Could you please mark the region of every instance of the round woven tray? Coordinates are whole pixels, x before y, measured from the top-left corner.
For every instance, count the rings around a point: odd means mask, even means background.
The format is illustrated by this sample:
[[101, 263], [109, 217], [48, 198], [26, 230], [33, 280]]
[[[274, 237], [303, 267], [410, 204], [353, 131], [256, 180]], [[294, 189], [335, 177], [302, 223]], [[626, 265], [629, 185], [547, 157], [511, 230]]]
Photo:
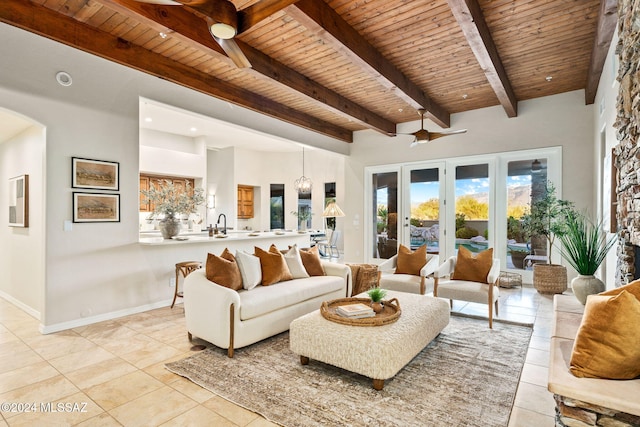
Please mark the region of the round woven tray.
[[372, 301], [368, 298], [342, 298], [323, 302], [320, 309], [321, 314], [328, 320], [342, 324], [356, 326], [380, 326], [396, 322], [401, 315], [401, 311], [399, 301], [395, 298], [383, 301], [383, 312], [376, 313], [375, 317], [371, 317], [354, 319], [344, 317], [336, 313], [336, 308], [342, 305], [358, 303], [363, 303], [369, 305]]

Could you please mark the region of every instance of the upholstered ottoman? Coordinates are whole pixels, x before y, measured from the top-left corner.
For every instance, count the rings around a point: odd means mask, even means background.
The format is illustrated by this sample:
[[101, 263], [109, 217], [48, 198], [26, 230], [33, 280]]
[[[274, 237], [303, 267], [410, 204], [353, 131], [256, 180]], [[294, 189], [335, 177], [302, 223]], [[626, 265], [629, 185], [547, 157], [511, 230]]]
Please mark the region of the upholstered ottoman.
[[[416, 294], [388, 291], [387, 299], [398, 298], [402, 312], [400, 318], [394, 323], [381, 326], [372, 326], [368, 327], [344, 325], [325, 319], [318, 310], [296, 319], [290, 324], [290, 347], [293, 352], [300, 355], [302, 365], [313, 359], [351, 371], [372, 378], [374, 389], [379, 390], [383, 389], [385, 379], [392, 378], [443, 330], [449, 324], [450, 308], [446, 300]], [[366, 297], [365, 293], [357, 297]]]

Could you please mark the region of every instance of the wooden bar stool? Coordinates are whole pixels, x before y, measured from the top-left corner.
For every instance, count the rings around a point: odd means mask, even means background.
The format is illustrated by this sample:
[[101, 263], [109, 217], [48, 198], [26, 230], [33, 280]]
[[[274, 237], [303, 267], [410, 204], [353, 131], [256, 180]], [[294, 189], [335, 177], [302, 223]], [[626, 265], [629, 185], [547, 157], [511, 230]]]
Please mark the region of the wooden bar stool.
[[179, 274], [181, 273], [184, 279], [192, 272], [198, 269], [202, 268], [202, 263], [195, 261], [187, 261], [183, 262], [176, 263], [175, 268], [175, 272], [176, 276], [175, 281], [175, 288], [173, 300], [171, 307], [172, 309], [175, 304], [176, 298], [179, 297], [183, 298], [183, 292], [179, 290]]

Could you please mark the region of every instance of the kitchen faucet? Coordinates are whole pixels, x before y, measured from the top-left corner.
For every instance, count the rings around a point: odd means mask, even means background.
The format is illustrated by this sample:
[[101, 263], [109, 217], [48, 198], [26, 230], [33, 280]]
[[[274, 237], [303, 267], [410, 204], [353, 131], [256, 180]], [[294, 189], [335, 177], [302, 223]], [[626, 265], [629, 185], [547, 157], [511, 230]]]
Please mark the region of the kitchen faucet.
[[223, 221], [223, 226], [222, 233], [226, 235], [227, 233], [227, 222], [226, 215], [222, 213], [218, 216], [217, 222], [219, 225], [220, 221], [220, 218], [223, 217], [224, 223]]

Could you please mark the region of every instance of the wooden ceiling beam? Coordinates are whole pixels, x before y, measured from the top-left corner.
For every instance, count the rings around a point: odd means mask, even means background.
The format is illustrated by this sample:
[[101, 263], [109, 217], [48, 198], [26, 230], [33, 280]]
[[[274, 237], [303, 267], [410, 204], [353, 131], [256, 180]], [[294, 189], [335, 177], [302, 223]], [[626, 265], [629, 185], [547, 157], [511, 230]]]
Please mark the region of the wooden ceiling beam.
[[346, 129], [288, 107], [251, 92], [195, 70], [180, 63], [132, 44], [124, 40], [93, 28], [88, 25], [59, 14], [52, 10], [29, 1], [17, 0], [1, 0], [0, 5], [0, 21], [112, 61], [197, 91], [222, 99], [275, 118], [346, 142], [352, 142], [352, 132]]
[[[234, 39], [251, 64], [251, 68], [244, 68], [243, 71], [280, 84], [285, 90], [294, 91], [314, 101], [323, 103], [336, 114], [349, 120], [354, 120], [363, 125], [385, 134], [396, 134], [396, 124], [365, 108], [276, 61], [238, 39]], [[145, 24], [162, 31], [170, 30], [171, 36], [177, 38], [186, 45], [199, 49], [205, 48], [209, 54], [215, 55], [219, 60], [223, 54], [225, 60], [230, 61], [218, 44], [211, 36], [204, 21], [199, 25], [194, 25], [194, 19], [201, 19], [186, 8], [177, 6], [162, 6], [138, 2], [134, 0], [100, 0], [117, 11], [124, 14], [134, 12], [143, 19]]]
[[590, 62], [585, 91], [585, 101], [587, 105], [594, 103], [600, 79], [604, 65], [610, 46], [617, 22], [617, 0], [601, 0], [600, 7]]
[[448, 0], [449, 7], [463, 32], [479, 64], [483, 70], [499, 101], [509, 117], [517, 117], [517, 99], [505, 70], [481, 9], [477, 0]]
[[238, 34], [241, 34], [253, 26], [277, 12], [296, 2], [297, 0], [263, 0], [237, 12], [238, 13]]
[[448, 128], [450, 124], [450, 114], [430, 97], [389, 61], [337, 13], [323, 1], [307, 0], [300, 0], [287, 8], [287, 13], [311, 31], [315, 32], [322, 40], [330, 44], [338, 51], [347, 56], [350, 60], [376, 79], [382, 85], [392, 91], [400, 98], [416, 109], [424, 108], [427, 112], [426, 116], [443, 128]]

